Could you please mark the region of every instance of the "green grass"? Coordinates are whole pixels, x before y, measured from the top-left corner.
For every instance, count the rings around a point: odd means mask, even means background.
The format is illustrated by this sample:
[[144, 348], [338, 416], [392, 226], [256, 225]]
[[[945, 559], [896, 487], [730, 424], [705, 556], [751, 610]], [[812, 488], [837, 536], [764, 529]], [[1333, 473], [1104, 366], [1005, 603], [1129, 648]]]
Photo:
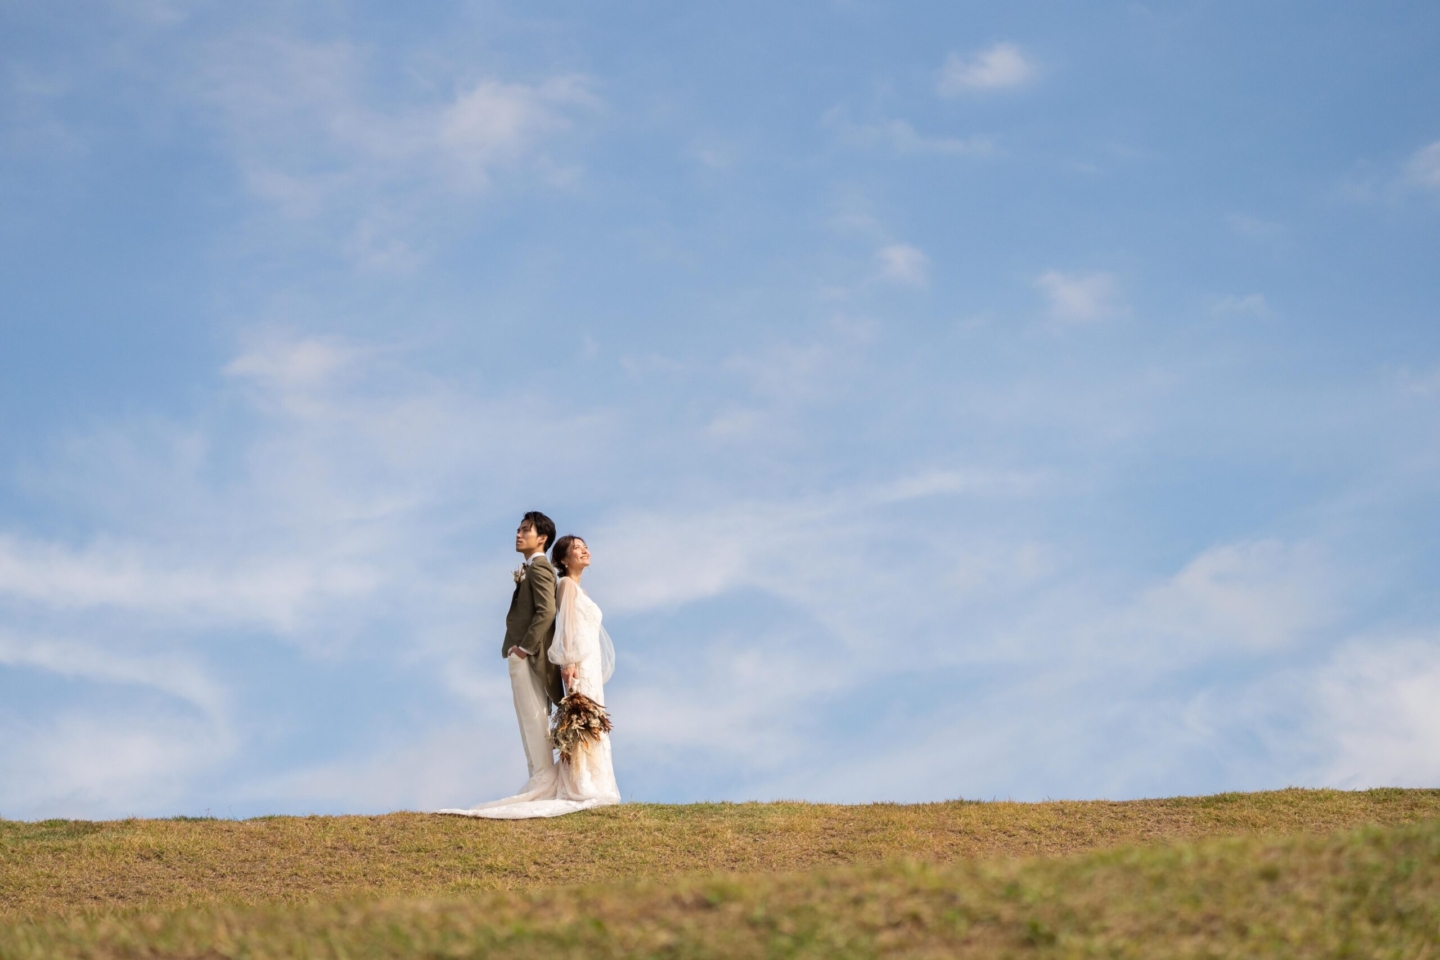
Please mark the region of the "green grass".
[[860, 807], [783, 804], [625, 806], [550, 821], [495, 823], [412, 815], [254, 820], [0, 823], [0, 957], [569, 957], [952, 956], [963, 947], [974, 956], [1420, 956], [1425, 948], [1440, 953], [1440, 791], [1299, 791], [1121, 803], [875, 805]]

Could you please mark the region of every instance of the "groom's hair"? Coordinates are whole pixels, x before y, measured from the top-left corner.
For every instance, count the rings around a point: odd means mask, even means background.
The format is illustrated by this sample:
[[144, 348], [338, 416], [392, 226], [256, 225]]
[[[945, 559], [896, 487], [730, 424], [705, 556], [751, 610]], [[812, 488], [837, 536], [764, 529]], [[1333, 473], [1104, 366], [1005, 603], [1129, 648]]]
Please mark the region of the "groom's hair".
[[545, 537], [544, 549], [548, 549], [555, 544], [556, 530], [554, 523], [543, 513], [536, 511], [529, 511], [522, 517], [521, 526], [530, 526], [537, 535]]

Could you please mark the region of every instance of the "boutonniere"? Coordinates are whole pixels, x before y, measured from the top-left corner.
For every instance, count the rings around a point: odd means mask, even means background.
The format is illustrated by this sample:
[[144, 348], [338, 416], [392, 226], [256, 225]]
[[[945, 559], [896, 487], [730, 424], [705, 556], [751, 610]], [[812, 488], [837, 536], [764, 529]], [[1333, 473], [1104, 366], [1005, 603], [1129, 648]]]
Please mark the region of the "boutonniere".
[[528, 565], [522, 564], [513, 571], [513, 578], [516, 586], [525, 580], [528, 570]]

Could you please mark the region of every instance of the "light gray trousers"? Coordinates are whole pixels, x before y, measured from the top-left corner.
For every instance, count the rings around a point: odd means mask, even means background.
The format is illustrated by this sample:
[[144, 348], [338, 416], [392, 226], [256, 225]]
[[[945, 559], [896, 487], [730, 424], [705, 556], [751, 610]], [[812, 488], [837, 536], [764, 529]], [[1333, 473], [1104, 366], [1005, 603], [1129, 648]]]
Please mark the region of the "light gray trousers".
[[553, 750], [549, 735], [548, 705], [543, 682], [526, 660], [512, 654], [507, 657], [515, 706], [528, 768], [528, 775], [532, 778], [540, 771], [554, 767]]

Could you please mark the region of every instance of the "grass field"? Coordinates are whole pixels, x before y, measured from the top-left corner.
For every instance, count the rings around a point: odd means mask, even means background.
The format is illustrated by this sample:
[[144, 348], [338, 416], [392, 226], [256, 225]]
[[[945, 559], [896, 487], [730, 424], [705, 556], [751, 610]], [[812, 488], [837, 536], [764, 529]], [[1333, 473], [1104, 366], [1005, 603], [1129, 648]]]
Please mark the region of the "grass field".
[[568, 957], [951, 956], [964, 945], [969, 955], [1104, 956], [1331, 956], [1440, 957], [1440, 791], [1390, 790], [1360, 792], [1296, 791], [1117, 803], [962, 803], [844, 807], [802, 804], [623, 806], [550, 821], [495, 823], [404, 814], [374, 817], [23, 823], [0, 822], [0, 957]]

